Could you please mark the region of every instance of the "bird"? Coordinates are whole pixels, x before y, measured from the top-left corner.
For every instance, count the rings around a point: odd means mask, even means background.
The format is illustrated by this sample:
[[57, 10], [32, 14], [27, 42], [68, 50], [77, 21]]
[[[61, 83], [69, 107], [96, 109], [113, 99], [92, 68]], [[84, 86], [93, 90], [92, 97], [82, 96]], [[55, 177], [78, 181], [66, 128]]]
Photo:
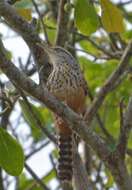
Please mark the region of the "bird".
[[[86, 105], [86, 97], [88, 93], [87, 84], [80, 67], [79, 64], [72, 54], [68, 51], [62, 47], [57, 46], [53, 47], [52, 47], [45, 43], [42, 43], [38, 45], [47, 53], [49, 59], [49, 63], [51, 64], [53, 68], [47, 80], [47, 81], [46, 85], [50, 93], [54, 95], [56, 98], [64, 103], [77, 113], [83, 115]], [[58, 140], [59, 155], [57, 173], [58, 173], [58, 177], [61, 181], [62, 182], [66, 182], [70, 183], [72, 182], [73, 172], [73, 147], [74, 133], [69, 127], [66, 121], [64, 121], [61, 117], [56, 114], [54, 114], [55, 124], [56, 130], [57, 128]]]

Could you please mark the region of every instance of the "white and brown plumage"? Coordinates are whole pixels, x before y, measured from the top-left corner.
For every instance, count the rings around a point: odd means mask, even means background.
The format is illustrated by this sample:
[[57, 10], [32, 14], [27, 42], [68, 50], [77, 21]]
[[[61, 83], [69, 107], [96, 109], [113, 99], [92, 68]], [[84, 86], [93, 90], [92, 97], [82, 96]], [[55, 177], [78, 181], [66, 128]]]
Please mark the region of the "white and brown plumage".
[[[46, 51], [49, 57], [50, 63], [52, 64], [53, 68], [53, 69], [47, 80], [47, 87], [50, 92], [58, 99], [64, 102], [65, 103], [72, 109], [76, 112], [80, 114], [82, 114], [84, 110], [85, 106], [85, 102], [87, 93], [87, 85], [80, 68], [79, 65], [74, 57], [66, 50], [60, 47], [56, 47], [52, 48], [44, 45], [40, 46], [43, 47], [44, 51]], [[58, 174], [59, 178], [63, 181], [71, 181], [72, 177], [72, 138], [73, 134], [72, 130], [68, 127], [67, 123], [60, 118], [59, 116], [55, 115], [55, 125], [58, 131], [59, 140], [58, 144], [59, 146], [59, 152], [60, 158], [59, 156]]]

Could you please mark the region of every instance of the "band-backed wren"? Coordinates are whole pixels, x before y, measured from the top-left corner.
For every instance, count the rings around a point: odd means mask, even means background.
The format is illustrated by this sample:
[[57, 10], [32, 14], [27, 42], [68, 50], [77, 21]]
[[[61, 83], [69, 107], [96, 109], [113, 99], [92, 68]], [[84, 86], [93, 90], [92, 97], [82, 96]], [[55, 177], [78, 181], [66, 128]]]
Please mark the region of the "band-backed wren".
[[[39, 44], [40, 48], [41, 46], [47, 54], [49, 58], [49, 61], [53, 68], [53, 69], [48, 78], [47, 83], [47, 87], [51, 94], [52, 94], [59, 100], [63, 102], [69, 106], [74, 111], [79, 114], [82, 114], [85, 108], [85, 104], [87, 92], [87, 85], [79, 65], [76, 60], [68, 51], [61, 47], [51, 47], [48, 45], [44, 43], [45, 44]], [[59, 150], [58, 171], [58, 177], [59, 177], [61, 181], [66, 181], [70, 182], [72, 179], [73, 169], [72, 161], [73, 163], [73, 133], [71, 129], [70, 129], [68, 125], [62, 118], [55, 114], [55, 125], [58, 131], [58, 144]]]

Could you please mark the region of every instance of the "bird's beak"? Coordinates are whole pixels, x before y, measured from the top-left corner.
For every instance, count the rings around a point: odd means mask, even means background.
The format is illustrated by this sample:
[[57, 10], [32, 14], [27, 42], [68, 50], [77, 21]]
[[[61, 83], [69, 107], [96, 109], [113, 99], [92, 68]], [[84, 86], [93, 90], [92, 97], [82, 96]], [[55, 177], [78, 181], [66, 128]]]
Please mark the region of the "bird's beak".
[[41, 43], [37, 43], [37, 45], [43, 49], [49, 56], [54, 53], [53, 48], [49, 46], [50, 45], [44, 42]]

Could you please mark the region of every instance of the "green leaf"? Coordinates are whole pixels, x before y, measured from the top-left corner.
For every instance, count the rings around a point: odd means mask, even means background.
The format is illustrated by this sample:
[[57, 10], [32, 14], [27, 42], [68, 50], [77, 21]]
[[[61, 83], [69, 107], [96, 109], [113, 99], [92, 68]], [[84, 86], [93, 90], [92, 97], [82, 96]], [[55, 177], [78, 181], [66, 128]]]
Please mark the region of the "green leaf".
[[56, 36], [56, 21], [51, 17], [46, 16], [45, 18], [44, 16], [44, 22], [47, 27], [46, 29], [48, 36], [48, 38], [52, 45], [54, 43]]
[[56, 173], [55, 169], [52, 169], [43, 179], [46, 184], [47, 184], [53, 179], [56, 177]]
[[128, 148], [132, 149], [132, 130], [129, 135], [128, 144]]
[[[29, 103], [31, 107], [32, 110], [32, 112], [30, 110], [26, 103], [24, 102], [26, 101], [20, 100], [19, 101], [20, 105], [24, 116], [24, 118], [31, 128], [32, 134], [34, 138], [35, 141], [41, 140], [39, 139], [42, 138], [43, 135], [42, 132], [38, 126], [38, 125], [36, 118], [41, 122], [41, 123], [44, 127], [48, 127], [49, 131], [51, 131], [52, 130], [51, 125], [51, 115], [47, 108], [46, 108], [39, 106], [38, 107], [30, 103]], [[34, 114], [36, 116], [36, 117], [35, 119], [33, 115]], [[32, 115], [32, 113], [33, 112], [34, 113]]]
[[8, 50], [6, 50], [5, 54], [6, 52], [6, 58], [9, 60], [13, 59], [12, 58], [12, 52]]
[[23, 169], [24, 163], [24, 154], [22, 148], [18, 142], [11, 136], [2, 128], [0, 126], [0, 165], [7, 173], [11, 175], [16, 176], [20, 175]]
[[24, 18], [25, 20], [30, 21], [32, 20], [32, 2], [29, 0], [19, 0], [21, 1], [17, 1], [15, 4], [15, 7], [18, 14]]
[[[32, 186], [32, 190], [42, 190], [42, 187], [38, 187], [40, 186], [34, 182], [36, 181], [32, 179], [28, 179], [23, 173], [22, 175], [20, 175], [19, 179], [20, 183], [19, 190], [21, 190], [30, 189]], [[41, 180], [47, 185], [51, 180], [55, 179], [56, 175], [56, 173], [55, 169], [50, 169], [52, 170], [48, 172], [47, 175], [44, 176]]]
[[101, 86], [102, 84], [111, 73], [117, 65], [118, 61], [116, 60], [111, 60], [101, 64], [96, 63], [87, 59], [86, 57], [82, 56], [80, 58], [79, 56], [79, 61], [82, 69], [84, 73], [85, 77], [88, 82], [90, 81], [90, 86], [92, 91]]
[[53, 157], [57, 159], [58, 159], [58, 150], [56, 149], [55, 148], [52, 152]]
[[112, 187], [112, 186], [114, 182], [113, 176], [112, 175], [108, 169], [106, 168], [105, 167], [105, 172], [108, 179], [107, 178], [107, 182], [105, 186], [107, 189], [111, 187]]
[[132, 23], [132, 11], [128, 11], [127, 14], [127, 16], [125, 18], [128, 22]]
[[120, 33], [124, 31], [123, 18], [121, 10], [119, 9], [112, 3], [108, 0], [101, 0], [101, 4], [102, 14], [101, 18], [102, 22], [103, 25], [105, 30], [109, 32], [115, 32]]
[[132, 30], [129, 30], [125, 32], [122, 34], [122, 37], [126, 40], [127, 39], [128, 40], [132, 39]]
[[75, 22], [77, 27], [80, 31], [81, 32], [86, 35], [88, 35], [95, 32], [97, 29], [99, 25], [99, 20], [94, 7], [90, 2], [89, 0], [77, 0], [75, 6]]
[[21, 190], [30, 190], [28, 189], [37, 190], [43, 190], [43, 189], [40, 185], [39, 187], [39, 183], [38, 185], [34, 179], [30, 179], [24, 174], [23, 174], [19, 176], [19, 185], [18, 189]]
[[[28, 178], [23, 172], [19, 177], [19, 190], [23, 190], [30, 189], [32, 186], [32, 190], [33, 190], [33, 187], [36, 188], [35, 190], [37, 190], [37, 188], [35, 187], [38, 187], [38, 184], [36, 184], [34, 179], [28, 179]], [[42, 188], [40, 189], [42, 190]]]
[[94, 46], [89, 42], [85, 40], [83, 40], [80, 42], [80, 46], [85, 50], [94, 55], [99, 56], [101, 55], [101, 51], [100, 51]]
[[102, 65], [100, 64], [96, 64], [95, 62], [91, 61], [85, 57], [84, 56], [80, 56], [82, 57], [79, 57], [79, 60], [82, 70], [84, 73], [86, 80], [91, 81], [91, 86], [93, 86], [93, 88], [100, 84], [101, 80], [99, 73], [102, 72]]
[[[103, 112], [101, 112], [104, 123], [105, 126], [108, 131], [113, 137], [117, 138], [119, 134], [119, 131], [120, 127], [119, 129], [120, 124], [119, 117], [119, 110], [117, 106], [113, 105], [114, 104], [114, 98], [112, 97], [115, 97], [116, 100], [116, 94], [115, 96], [112, 94], [110, 94], [108, 98], [107, 96], [107, 100], [105, 104], [102, 108], [101, 111]], [[111, 100], [111, 96], [113, 99], [113, 100]]]
[[16, 9], [17, 8], [21, 8], [25, 9], [28, 8], [32, 8], [33, 4], [32, 4], [31, 0], [18, 0], [15, 4]]
[[24, 18], [25, 20], [30, 21], [32, 20], [32, 10], [30, 9], [26, 9], [28, 8], [24, 9], [26, 8], [17, 8], [16, 10], [18, 14]]
[[116, 144], [112, 143], [110, 144], [108, 144], [108, 148], [111, 153], [115, 152], [117, 147]]
[[132, 161], [131, 156], [127, 156], [126, 158], [127, 168], [129, 173], [131, 174], [132, 170]]
[[28, 188], [29, 185], [30, 187], [31, 183], [31, 179], [27, 179], [26, 175], [23, 173], [19, 176], [19, 190], [24, 190]]

